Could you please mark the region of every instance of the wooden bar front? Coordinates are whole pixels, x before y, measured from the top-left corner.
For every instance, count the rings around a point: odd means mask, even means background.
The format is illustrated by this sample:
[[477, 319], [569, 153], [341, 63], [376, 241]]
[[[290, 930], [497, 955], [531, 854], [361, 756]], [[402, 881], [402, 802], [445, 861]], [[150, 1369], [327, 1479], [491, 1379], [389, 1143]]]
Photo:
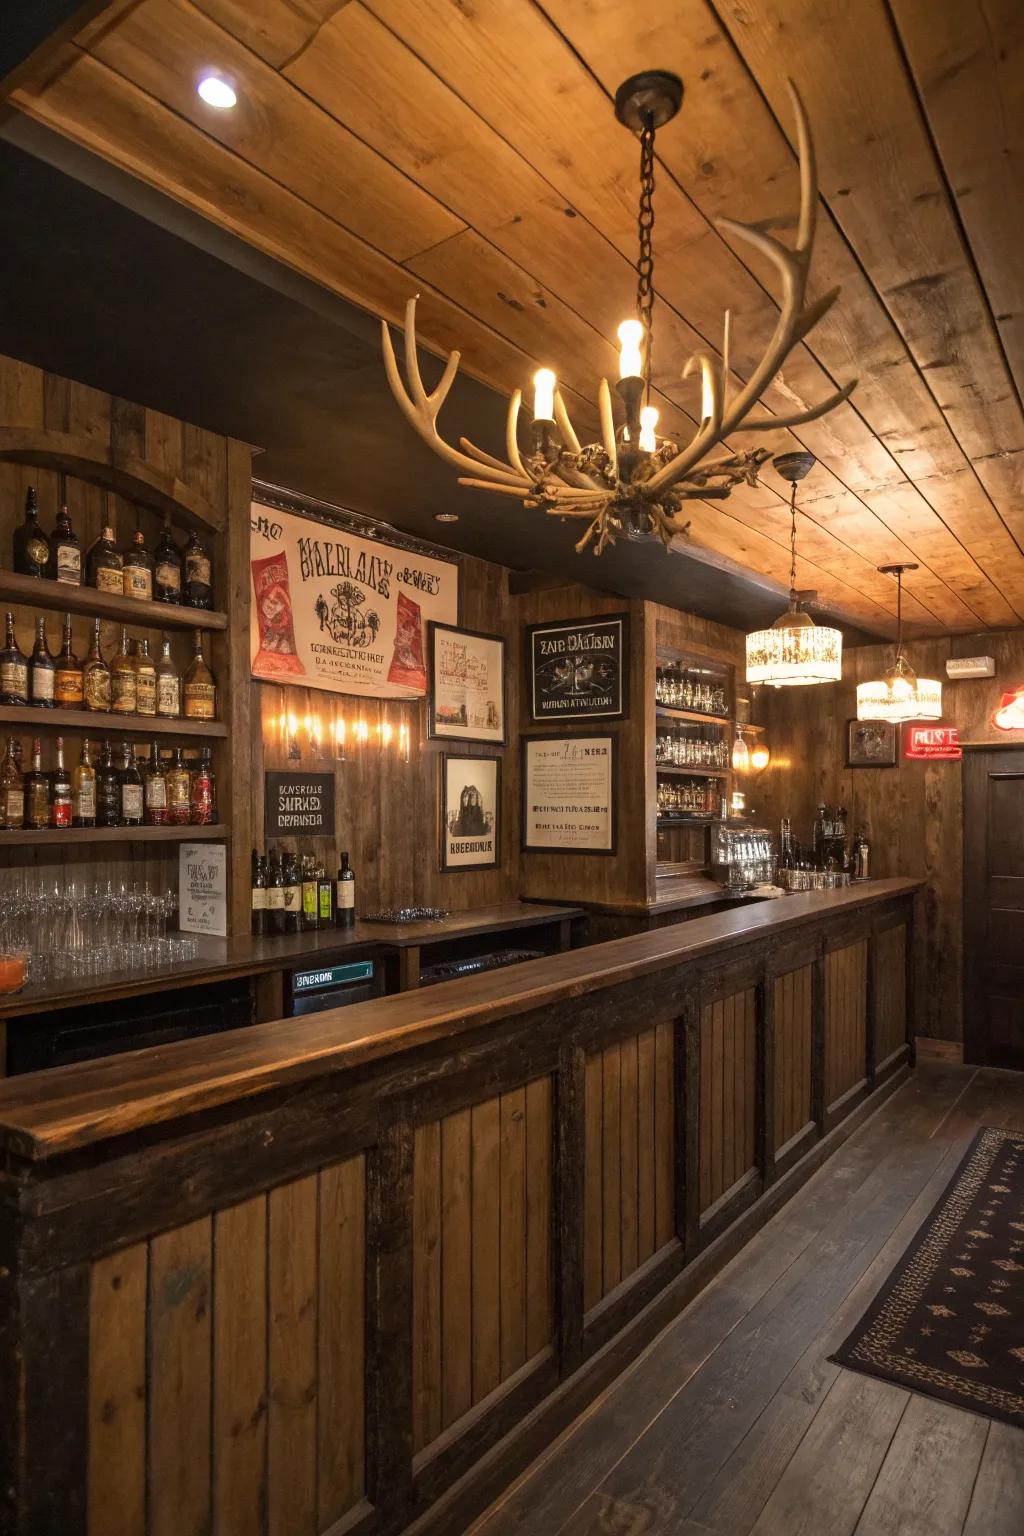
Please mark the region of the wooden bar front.
[[850, 890], [797, 896], [356, 1006], [13, 1080], [1, 1087], [3, 1353], [0, 1446], [5, 1531], [14, 1536], [317, 1536], [398, 1530], [424, 1515], [424, 1529], [458, 1531], [709, 1279], [904, 1074], [914, 1055], [910, 966], [915, 881], [889, 880]]

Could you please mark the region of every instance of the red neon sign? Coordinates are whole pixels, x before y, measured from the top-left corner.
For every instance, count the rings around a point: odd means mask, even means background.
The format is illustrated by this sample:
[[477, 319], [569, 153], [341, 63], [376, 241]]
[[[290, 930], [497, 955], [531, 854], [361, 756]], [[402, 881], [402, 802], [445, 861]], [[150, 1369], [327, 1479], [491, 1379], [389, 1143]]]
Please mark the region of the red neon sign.
[[962, 758], [958, 727], [909, 726], [903, 755], [910, 760], [954, 761]]
[[991, 723], [995, 728], [1006, 731], [1017, 730], [1024, 730], [1024, 685], [1020, 685], [1016, 690], [1002, 694], [999, 707], [995, 710], [991, 718]]

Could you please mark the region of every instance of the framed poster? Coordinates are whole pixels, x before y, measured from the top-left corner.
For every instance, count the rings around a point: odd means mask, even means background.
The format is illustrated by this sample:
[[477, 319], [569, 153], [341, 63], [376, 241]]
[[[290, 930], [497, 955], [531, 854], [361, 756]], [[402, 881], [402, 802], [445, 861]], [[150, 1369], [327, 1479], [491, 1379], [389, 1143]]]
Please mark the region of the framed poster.
[[426, 625], [430, 620], [458, 623], [459, 567], [454, 556], [335, 507], [257, 483], [249, 521], [252, 595], [250, 626], [251, 672], [256, 679], [379, 698], [413, 698], [427, 692]]
[[898, 728], [894, 723], [882, 721], [864, 721], [850, 719], [847, 726], [847, 751], [846, 766], [850, 768], [864, 767], [869, 768], [894, 767], [897, 761]]
[[440, 871], [444, 873], [496, 867], [500, 858], [501, 760], [496, 757], [481, 757], [443, 753], [439, 760]]
[[227, 934], [227, 845], [204, 842], [184, 842], [179, 849], [179, 927], [183, 932], [221, 936]]
[[624, 613], [583, 620], [562, 620], [526, 628], [528, 685], [530, 694], [532, 720], [623, 719], [628, 711], [629, 634], [628, 614]]
[[522, 846], [524, 850], [607, 855], [616, 853], [617, 791], [617, 758], [615, 737], [609, 735], [588, 737], [530, 736], [522, 737]]
[[428, 737], [506, 746], [505, 642], [502, 637], [431, 621], [428, 625]]

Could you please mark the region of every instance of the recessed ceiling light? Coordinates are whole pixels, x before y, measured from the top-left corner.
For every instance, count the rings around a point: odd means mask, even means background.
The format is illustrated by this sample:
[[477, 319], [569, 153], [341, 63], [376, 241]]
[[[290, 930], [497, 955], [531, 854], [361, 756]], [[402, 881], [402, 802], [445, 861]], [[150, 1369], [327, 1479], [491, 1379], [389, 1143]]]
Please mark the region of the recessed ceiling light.
[[199, 96], [209, 105], [219, 110], [229, 110], [237, 104], [237, 95], [232, 86], [222, 77], [210, 74], [200, 79], [197, 88]]
[[459, 514], [451, 512], [440, 512], [434, 515], [436, 521], [444, 523], [452, 523], [459, 521]]

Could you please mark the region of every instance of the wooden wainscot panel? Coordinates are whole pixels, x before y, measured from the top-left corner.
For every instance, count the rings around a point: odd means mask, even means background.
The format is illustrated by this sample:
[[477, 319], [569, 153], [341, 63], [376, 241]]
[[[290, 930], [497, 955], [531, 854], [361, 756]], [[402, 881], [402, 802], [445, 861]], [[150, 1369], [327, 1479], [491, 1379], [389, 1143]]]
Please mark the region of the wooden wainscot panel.
[[825, 1102], [827, 1115], [832, 1120], [852, 1107], [859, 1089], [864, 1087], [866, 1076], [867, 1022], [867, 940], [860, 941], [831, 951], [825, 956]]
[[701, 1011], [700, 1086], [699, 1208], [702, 1225], [709, 1221], [756, 1177], [756, 1078], [757, 1074], [756, 991], [752, 987], [704, 1005]]
[[812, 1129], [811, 1076], [812, 1041], [812, 967], [807, 965], [774, 978], [774, 1150], [777, 1157], [808, 1129]]
[[875, 1051], [877, 1070], [881, 1071], [906, 1049], [907, 1041], [906, 995], [907, 927], [901, 924], [881, 931], [876, 940]]

